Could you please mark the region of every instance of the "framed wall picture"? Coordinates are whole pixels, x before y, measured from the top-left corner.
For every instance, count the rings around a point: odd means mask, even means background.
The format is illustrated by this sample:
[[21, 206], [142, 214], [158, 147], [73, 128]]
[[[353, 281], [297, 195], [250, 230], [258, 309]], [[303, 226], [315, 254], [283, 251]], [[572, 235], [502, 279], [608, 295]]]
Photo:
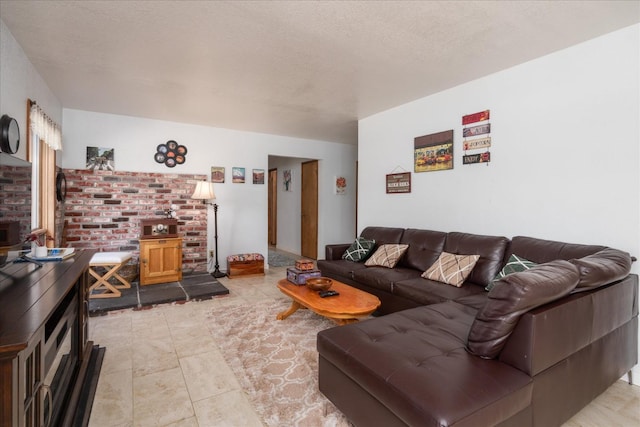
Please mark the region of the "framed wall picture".
[[334, 189], [335, 194], [339, 195], [343, 195], [346, 194], [347, 186], [347, 181], [345, 177], [343, 176], [335, 176], [334, 179], [335, 186]]
[[253, 184], [264, 184], [265, 173], [264, 169], [253, 169], [252, 174], [253, 180]]
[[224, 183], [225, 181], [225, 168], [223, 167], [217, 167], [213, 166], [215, 167], [211, 167], [211, 182], [214, 183]]
[[245, 168], [241, 167], [233, 167], [232, 170], [232, 182], [235, 183], [245, 183]]
[[113, 171], [115, 170], [114, 155], [114, 148], [92, 147], [87, 147], [86, 158], [86, 168], [90, 170], [106, 170]]
[[292, 188], [292, 173], [291, 169], [285, 169], [287, 170], [283, 170], [283, 190], [287, 192], [293, 191]]
[[414, 172], [426, 172], [453, 169], [453, 130], [450, 130], [441, 132], [414, 138]]

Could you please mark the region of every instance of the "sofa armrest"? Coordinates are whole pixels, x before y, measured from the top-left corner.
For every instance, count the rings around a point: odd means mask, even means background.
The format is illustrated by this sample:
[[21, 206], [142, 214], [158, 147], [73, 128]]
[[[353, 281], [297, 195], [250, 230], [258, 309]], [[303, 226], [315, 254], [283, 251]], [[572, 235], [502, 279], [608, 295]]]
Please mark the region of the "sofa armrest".
[[340, 260], [345, 251], [350, 247], [349, 243], [345, 244], [331, 244], [325, 246], [325, 260]]

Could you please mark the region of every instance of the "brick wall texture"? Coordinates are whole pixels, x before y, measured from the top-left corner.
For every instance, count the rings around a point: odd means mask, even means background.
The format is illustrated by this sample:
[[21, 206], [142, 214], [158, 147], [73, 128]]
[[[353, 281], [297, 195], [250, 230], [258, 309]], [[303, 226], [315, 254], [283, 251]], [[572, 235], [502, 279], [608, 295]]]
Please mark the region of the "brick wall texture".
[[79, 249], [90, 248], [102, 251], [129, 251], [134, 253], [134, 262], [139, 264], [139, 251], [140, 223], [142, 219], [165, 218], [165, 212], [173, 204], [177, 205], [178, 233], [183, 239], [183, 273], [207, 271], [207, 209], [201, 200], [190, 199], [197, 182], [207, 178], [203, 175], [146, 173], [65, 169], [67, 184], [67, 196], [64, 208], [66, 225], [64, 233], [67, 245]]
[[21, 243], [31, 230], [31, 166], [11, 166], [3, 165], [0, 169], [0, 222], [4, 222], [15, 221], [19, 222], [18, 239]]

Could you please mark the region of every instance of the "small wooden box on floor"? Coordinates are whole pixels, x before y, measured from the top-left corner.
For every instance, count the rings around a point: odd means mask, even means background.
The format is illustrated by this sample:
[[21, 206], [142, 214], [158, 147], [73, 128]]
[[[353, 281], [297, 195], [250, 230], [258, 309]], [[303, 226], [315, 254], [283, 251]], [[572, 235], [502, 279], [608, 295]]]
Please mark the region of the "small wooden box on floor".
[[250, 253], [244, 254], [231, 255], [227, 257], [227, 276], [230, 278], [236, 278], [241, 276], [258, 275], [264, 275], [264, 256], [258, 253]]

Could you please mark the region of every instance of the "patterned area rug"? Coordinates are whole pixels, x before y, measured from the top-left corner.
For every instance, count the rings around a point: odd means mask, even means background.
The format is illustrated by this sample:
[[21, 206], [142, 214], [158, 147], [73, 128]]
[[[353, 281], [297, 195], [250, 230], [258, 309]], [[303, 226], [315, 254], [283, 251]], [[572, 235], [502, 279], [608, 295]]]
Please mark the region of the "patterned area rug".
[[269, 266], [274, 267], [291, 266], [295, 266], [295, 260], [301, 257], [293, 258], [281, 253], [275, 251], [269, 250], [268, 255], [268, 262]]
[[290, 307], [290, 302], [283, 300], [258, 303], [254, 305], [240, 305], [216, 307], [209, 312], [210, 328], [225, 358], [264, 424], [268, 426], [284, 426], [345, 427], [351, 425], [338, 409], [321, 394], [318, 388], [318, 354], [316, 348], [316, 335], [319, 331], [334, 327], [334, 323], [308, 310], [299, 310], [286, 320], [277, 321], [276, 314]]

